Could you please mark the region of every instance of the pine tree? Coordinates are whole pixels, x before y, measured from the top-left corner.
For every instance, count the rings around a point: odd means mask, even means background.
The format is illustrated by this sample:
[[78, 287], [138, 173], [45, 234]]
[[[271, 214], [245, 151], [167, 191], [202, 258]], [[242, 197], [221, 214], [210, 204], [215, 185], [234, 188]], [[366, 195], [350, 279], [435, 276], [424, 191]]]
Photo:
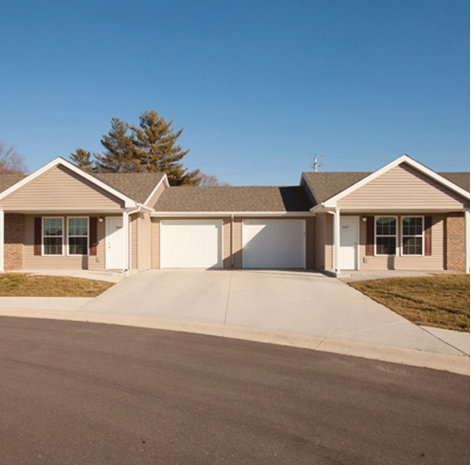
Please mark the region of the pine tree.
[[135, 126], [130, 126], [135, 149], [134, 158], [137, 171], [158, 172], [166, 172], [170, 185], [176, 186], [181, 185], [196, 185], [200, 182], [199, 171], [187, 172], [180, 161], [190, 150], [184, 151], [181, 146], [176, 145], [178, 137], [182, 134], [183, 128], [175, 133], [172, 128], [173, 121], [167, 122], [164, 118], [159, 116], [155, 109], [141, 114], [139, 127]]
[[73, 163], [78, 167], [85, 171], [90, 172], [96, 172], [95, 163], [92, 159], [92, 153], [82, 148], [78, 148], [74, 153], [71, 153], [70, 158]]
[[127, 134], [129, 127], [127, 123], [117, 118], [112, 118], [111, 123], [111, 129], [107, 135], [103, 135], [101, 143], [106, 149], [104, 153], [100, 155], [95, 155], [97, 162], [97, 171], [106, 173], [113, 172], [135, 172], [139, 170], [135, 162], [135, 145], [132, 137]]

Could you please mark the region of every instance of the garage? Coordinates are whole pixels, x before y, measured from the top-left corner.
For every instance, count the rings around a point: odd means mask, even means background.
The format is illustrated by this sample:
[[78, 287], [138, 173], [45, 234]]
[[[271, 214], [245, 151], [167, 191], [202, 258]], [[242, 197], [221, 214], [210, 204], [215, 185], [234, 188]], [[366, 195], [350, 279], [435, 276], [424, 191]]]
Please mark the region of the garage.
[[305, 224], [305, 220], [244, 220], [242, 226], [243, 264], [243, 268], [306, 268]]
[[160, 233], [161, 268], [222, 268], [222, 220], [166, 220], [161, 222]]

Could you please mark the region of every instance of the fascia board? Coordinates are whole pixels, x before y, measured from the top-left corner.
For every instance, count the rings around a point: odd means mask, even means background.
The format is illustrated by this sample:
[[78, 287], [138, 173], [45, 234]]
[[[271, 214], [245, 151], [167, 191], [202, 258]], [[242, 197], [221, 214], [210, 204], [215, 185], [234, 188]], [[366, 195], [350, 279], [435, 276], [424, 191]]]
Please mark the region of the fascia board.
[[29, 175], [0, 194], [0, 200], [1, 200], [13, 193], [56, 166], [62, 165], [95, 185], [101, 188], [107, 192], [124, 201], [126, 209], [136, 206], [138, 204], [134, 200], [109, 186], [101, 181], [95, 178], [61, 157], [58, 157]]
[[469, 200], [470, 194], [466, 191], [455, 184], [436, 173], [422, 164], [413, 159], [407, 155], [402, 155], [402, 156], [394, 160], [380, 169], [376, 171], [324, 202], [324, 206], [327, 208], [335, 208], [338, 201], [373, 180], [402, 163], [405, 163], [434, 180]]
[[222, 216], [227, 217], [234, 216], [241, 217], [239, 216], [250, 217], [309, 217], [314, 216], [312, 212], [308, 212], [304, 211], [300, 212], [251, 212], [233, 212], [221, 211], [207, 212], [209, 211], [201, 212], [187, 212], [183, 211], [173, 212], [168, 212], [156, 211], [151, 213], [151, 217], [213, 217]]
[[157, 184], [148, 197], [143, 203], [143, 205], [147, 205], [147, 204], [158, 189], [162, 183], [164, 184], [165, 188], [166, 188], [170, 187], [168, 181], [167, 176], [164, 172], [164, 174], [162, 178]]

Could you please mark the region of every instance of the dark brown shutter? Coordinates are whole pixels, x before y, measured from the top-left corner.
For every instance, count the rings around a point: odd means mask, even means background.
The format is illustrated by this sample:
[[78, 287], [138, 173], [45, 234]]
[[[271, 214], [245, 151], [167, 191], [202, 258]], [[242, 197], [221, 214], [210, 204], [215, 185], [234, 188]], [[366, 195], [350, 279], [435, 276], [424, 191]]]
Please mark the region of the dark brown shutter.
[[38, 217], [34, 218], [34, 255], [42, 255], [42, 219], [41, 217]]
[[90, 234], [89, 243], [90, 244], [89, 251], [89, 255], [92, 256], [96, 256], [97, 254], [97, 241], [98, 243], [97, 237], [98, 239], [97, 230], [97, 217], [90, 217], [89, 220], [89, 225], [90, 229], [89, 234]]
[[369, 216], [371, 217], [367, 217], [366, 226], [366, 255], [369, 256], [373, 256], [374, 254], [374, 231], [375, 227], [374, 222], [374, 217]]
[[428, 216], [427, 215], [424, 219], [424, 255], [427, 256], [431, 256], [432, 254], [432, 217]]

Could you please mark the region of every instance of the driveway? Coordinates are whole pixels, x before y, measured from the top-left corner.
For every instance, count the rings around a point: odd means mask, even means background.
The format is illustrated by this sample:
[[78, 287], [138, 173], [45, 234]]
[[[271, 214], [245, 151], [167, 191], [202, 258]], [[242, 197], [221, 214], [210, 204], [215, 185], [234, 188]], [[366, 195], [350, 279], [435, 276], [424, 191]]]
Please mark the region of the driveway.
[[360, 293], [339, 280], [315, 272], [251, 271], [156, 270], [133, 275], [82, 307], [80, 312], [140, 317], [181, 322], [198, 322], [203, 324], [274, 331], [289, 334], [315, 336], [338, 341], [357, 342], [404, 349], [411, 349], [448, 355], [464, 355], [462, 351], [455, 348]]

